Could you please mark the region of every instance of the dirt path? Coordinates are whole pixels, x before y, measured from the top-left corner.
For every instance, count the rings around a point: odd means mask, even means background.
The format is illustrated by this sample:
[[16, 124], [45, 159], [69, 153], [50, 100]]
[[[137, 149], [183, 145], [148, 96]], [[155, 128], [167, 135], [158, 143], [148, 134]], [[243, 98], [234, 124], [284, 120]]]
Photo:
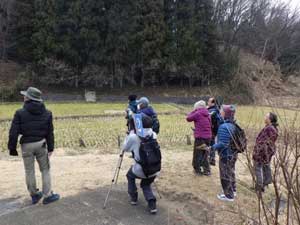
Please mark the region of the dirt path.
[[[141, 196], [140, 205], [132, 208], [128, 203], [128, 197], [126, 193], [126, 179], [125, 175], [132, 162], [126, 155], [121, 171], [119, 183], [112, 194], [108, 209], [103, 211], [102, 207], [107, 189], [110, 184], [114, 169], [118, 159], [117, 155], [89, 155], [66, 156], [61, 149], [51, 160], [52, 164], [53, 186], [54, 191], [62, 195], [62, 200], [49, 206], [29, 206], [30, 204], [24, 181], [24, 171], [22, 161], [18, 159], [5, 158], [0, 159], [1, 182], [0, 187], [0, 225], [8, 224], [41, 225], [48, 224], [55, 225], [98, 224], [135, 225], [142, 224], [146, 225], [159, 224], [189, 225], [208, 224], [243, 224], [243, 220], [239, 214], [240, 205], [247, 203], [250, 208], [255, 202], [252, 194], [239, 185], [239, 197], [235, 203], [222, 203], [215, 198], [220, 189], [217, 167], [213, 167], [213, 177], [200, 177], [193, 174], [190, 164], [191, 158], [191, 152], [176, 152], [168, 151], [164, 153], [163, 170], [161, 177], [156, 181], [163, 198], [158, 200], [159, 214], [153, 217], [146, 212], [146, 204]], [[249, 177], [243, 165], [239, 164], [239, 178], [247, 182]]]

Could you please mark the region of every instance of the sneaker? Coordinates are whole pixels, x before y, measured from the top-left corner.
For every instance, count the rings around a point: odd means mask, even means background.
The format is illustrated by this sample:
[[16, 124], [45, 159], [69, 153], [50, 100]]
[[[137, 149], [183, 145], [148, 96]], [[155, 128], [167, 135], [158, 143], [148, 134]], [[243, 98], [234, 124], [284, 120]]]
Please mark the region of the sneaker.
[[235, 200], [232, 198], [228, 198], [223, 194], [218, 194], [217, 197], [219, 200], [224, 201], [232, 202]]
[[131, 197], [130, 204], [134, 206], [137, 205], [138, 197], [138, 193], [136, 193], [132, 196], [129, 197]]
[[31, 196], [32, 200], [32, 204], [34, 205], [38, 203], [42, 198], [43, 196], [42, 192], [37, 192], [35, 195]]
[[44, 205], [52, 203], [59, 200], [60, 199], [60, 195], [52, 193], [51, 194], [51, 195], [47, 197], [46, 196], [43, 200], [43, 203]]
[[156, 214], [157, 212], [156, 204], [156, 200], [149, 200], [148, 204], [149, 210], [151, 214]]

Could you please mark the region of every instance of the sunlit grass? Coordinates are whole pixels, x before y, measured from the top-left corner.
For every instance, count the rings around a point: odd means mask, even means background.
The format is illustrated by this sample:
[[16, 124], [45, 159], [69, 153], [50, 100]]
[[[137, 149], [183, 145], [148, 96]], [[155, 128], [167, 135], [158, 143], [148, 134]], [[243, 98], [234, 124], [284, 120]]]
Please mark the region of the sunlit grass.
[[[67, 116], [84, 115], [94, 115], [105, 114], [106, 111], [113, 111], [111, 110], [123, 112], [127, 107], [127, 103], [47, 103], [46, 105], [48, 109], [52, 111], [54, 116], [59, 117]], [[11, 119], [17, 109], [22, 108], [22, 103], [14, 103], [12, 104], [0, 104], [0, 119]], [[168, 104], [152, 104], [153, 108], [159, 113], [166, 112], [172, 112], [180, 110], [172, 105]]]
[[[61, 148], [81, 149], [83, 152], [85, 148], [80, 147], [79, 139], [82, 139], [87, 149], [101, 149], [102, 152], [115, 152], [118, 148], [118, 136], [122, 141], [126, 134], [126, 122], [123, 116], [117, 117], [95, 118], [67, 119], [54, 120], [55, 131], [56, 147]], [[279, 115], [279, 120], [280, 128], [290, 127], [294, 124], [294, 128], [299, 128], [300, 121], [299, 120], [298, 111], [282, 109], [273, 109], [268, 107], [248, 106], [237, 106], [237, 112], [236, 117], [238, 122], [246, 131], [251, 130], [250, 141], [254, 141], [256, 134], [264, 125], [264, 117], [267, 112], [273, 111]], [[186, 123], [185, 114], [174, 113], [170, 115], [159, 115], [161, 127], [159, 137], [159, 141], [162, 147], [177, 149], [185, 149], [187, 141], [187, 136], [192, 136], [192, 131], [193, 123]], [[55, 116], [86, 115], [93, 115], [102, 114], [107, 110], [123, 110], [127, 105], [114, 103], [110, 104], [105, 103], [97, 104], [75, 103], [54, 104], [50, 103], [47, 107], [52, 110]], [[10, 122], [0, 123], [0, 151], [5, 151], [7, 148], [8, 135]], [[0, 111], [3, 118], [9, 118], [20, 105], [16, 104], [0, 105]], [[160, 113], [165, 112], [178, 112], [179, 108], [175, 105], [161, 104], [153, 104], [154, 108]], [[189, 106], [185, 106], [183, 111], [187, 112], [193, 108]]]

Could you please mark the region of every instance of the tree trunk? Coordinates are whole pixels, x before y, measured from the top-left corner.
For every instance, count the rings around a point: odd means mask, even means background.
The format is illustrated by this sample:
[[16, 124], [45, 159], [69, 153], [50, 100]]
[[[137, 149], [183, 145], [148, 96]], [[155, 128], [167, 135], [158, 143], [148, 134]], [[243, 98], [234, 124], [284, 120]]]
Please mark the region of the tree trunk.
[[141, 72], [141, 88], [144, 88], [144, 69], [142, 65]]
[[114, 88], [114, 84], [115, 72], [115, 62], [113, 62], [112, 69], [111, 77], [110, 88], [113, 89]]
[[193, 77], [190, 77], [188, 78], [189, 82], [189, 88], [192, 88], [193, 84]]
[[75, 88], [78, 88], [79, 84], [79, 78], [77, 74], [75, 77]]

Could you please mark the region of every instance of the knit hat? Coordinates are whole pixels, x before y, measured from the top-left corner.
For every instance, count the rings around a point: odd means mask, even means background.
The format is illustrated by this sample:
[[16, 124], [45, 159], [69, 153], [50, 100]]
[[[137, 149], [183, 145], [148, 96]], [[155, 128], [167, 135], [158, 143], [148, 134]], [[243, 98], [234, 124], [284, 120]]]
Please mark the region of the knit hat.
[[199, 101], [194, 104], [194, 109], [203, 108], [207, 107], [206, 106], [206, 102], [202, 100]]
[[222, 110], [223, 110], [225, 114], [224, 119], [234, 119], [234, 117], [236, 110], [234, 105], [222, 105]]
[[141, 104], [145, 107], [148, 107], [149, 103], [149, 99], [147, 97], [144, 97], [140, 98], [137, 102], [137, 104]]

